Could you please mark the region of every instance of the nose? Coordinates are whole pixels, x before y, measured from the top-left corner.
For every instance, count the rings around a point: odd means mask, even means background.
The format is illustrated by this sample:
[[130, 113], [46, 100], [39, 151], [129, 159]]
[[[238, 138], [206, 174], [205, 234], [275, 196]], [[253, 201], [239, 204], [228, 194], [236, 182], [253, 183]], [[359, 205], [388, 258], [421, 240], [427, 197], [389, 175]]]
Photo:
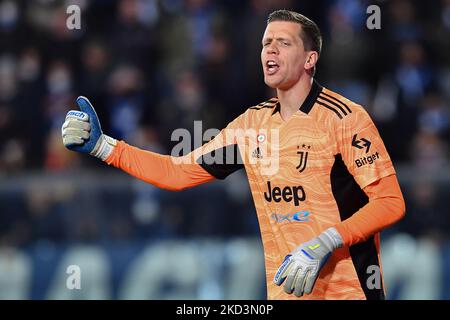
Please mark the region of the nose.
[[275, 44], [271, 43], [270, 45], [269, 43], [267, 50], [267, 54], [277, 54], [278, 52], [278, 50]]

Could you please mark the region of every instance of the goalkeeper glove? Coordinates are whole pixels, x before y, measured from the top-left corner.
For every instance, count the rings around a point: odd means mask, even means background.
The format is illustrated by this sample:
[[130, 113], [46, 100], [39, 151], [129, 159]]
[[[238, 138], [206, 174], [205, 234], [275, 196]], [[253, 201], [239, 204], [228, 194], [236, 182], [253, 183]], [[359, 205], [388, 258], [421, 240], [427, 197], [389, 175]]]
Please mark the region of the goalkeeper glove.
[[62, 127], [62, 132], [63, 144], [70, 150], [82, 153], [86, 153], [94, 156], [102, 160], [106, 160], [113, 151], [117, 144], [117, 140], [103, 134], [97, 115], [93, 107], [87, 98], [81, 96], [77, 98], [76, 102], [81, 111], [73, 110], [69, 111], [66, 116], [65, 121]]
[[282, 264], [278, 270], [274, 278], [275, 284], [279, 286], [286, 280], [284, 287], [284, 291], [289, 294], [293, 292], [299, 298], [304, 294], [310, 294], [321, 269], [335, 249], [342, 247], [343, 241], [340, 235], [335, 228], [329, 228], [317, 237], [301, 245], [290, 254], [286, 256]]

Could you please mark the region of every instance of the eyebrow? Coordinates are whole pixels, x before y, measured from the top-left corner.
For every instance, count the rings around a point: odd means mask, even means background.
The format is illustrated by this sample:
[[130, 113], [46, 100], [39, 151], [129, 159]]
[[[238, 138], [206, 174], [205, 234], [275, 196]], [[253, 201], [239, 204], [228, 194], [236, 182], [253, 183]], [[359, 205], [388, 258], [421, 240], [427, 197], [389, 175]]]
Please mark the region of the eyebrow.
[[[278, 37], [274, 39], [277, 41], [293, 41], [289, 36], [289, 38], [287, 37]], [[273, 38], [269, 37], [262, 39], [262, 43], [266, 43], [265, 42], [274, 40]]]

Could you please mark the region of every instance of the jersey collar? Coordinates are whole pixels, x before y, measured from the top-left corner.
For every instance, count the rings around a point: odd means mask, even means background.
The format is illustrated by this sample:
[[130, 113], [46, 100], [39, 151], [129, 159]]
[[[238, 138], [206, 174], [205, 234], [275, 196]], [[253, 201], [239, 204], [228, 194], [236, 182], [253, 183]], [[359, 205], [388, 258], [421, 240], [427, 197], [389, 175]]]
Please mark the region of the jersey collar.
[[[310, 91], [308, 95], [300, 107], [299, 110], [305, 113], [305, 114], [309, 114], [316, 101], [318, 96], [322, 92], [323, 88], [314, 78], [313, 81]], [[280, 111], [280, 104], [278, 101], [277, 103], [272, 114], [273, 115]]]

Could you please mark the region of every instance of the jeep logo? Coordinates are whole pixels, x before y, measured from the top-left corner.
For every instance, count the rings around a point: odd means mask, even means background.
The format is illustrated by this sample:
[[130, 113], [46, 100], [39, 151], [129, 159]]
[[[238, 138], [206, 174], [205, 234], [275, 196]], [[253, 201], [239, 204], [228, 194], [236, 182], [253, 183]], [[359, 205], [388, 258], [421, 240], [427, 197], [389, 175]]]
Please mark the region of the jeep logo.
[[272, 200], [278, 204], [281, 200], [288, 202], [294, 201], [295, 206], [298, 206], [300, 201], [305, 201], [306, 197], [305, 191], [302, 186], [295, 186], [293, 187], [287, 186], [282, 189], [279, 187], [275, 187], [272, 189], [270, 180], [267, 183], [268, 190], [264, 194], [265, 199], [269, 202], [272, 202]]

